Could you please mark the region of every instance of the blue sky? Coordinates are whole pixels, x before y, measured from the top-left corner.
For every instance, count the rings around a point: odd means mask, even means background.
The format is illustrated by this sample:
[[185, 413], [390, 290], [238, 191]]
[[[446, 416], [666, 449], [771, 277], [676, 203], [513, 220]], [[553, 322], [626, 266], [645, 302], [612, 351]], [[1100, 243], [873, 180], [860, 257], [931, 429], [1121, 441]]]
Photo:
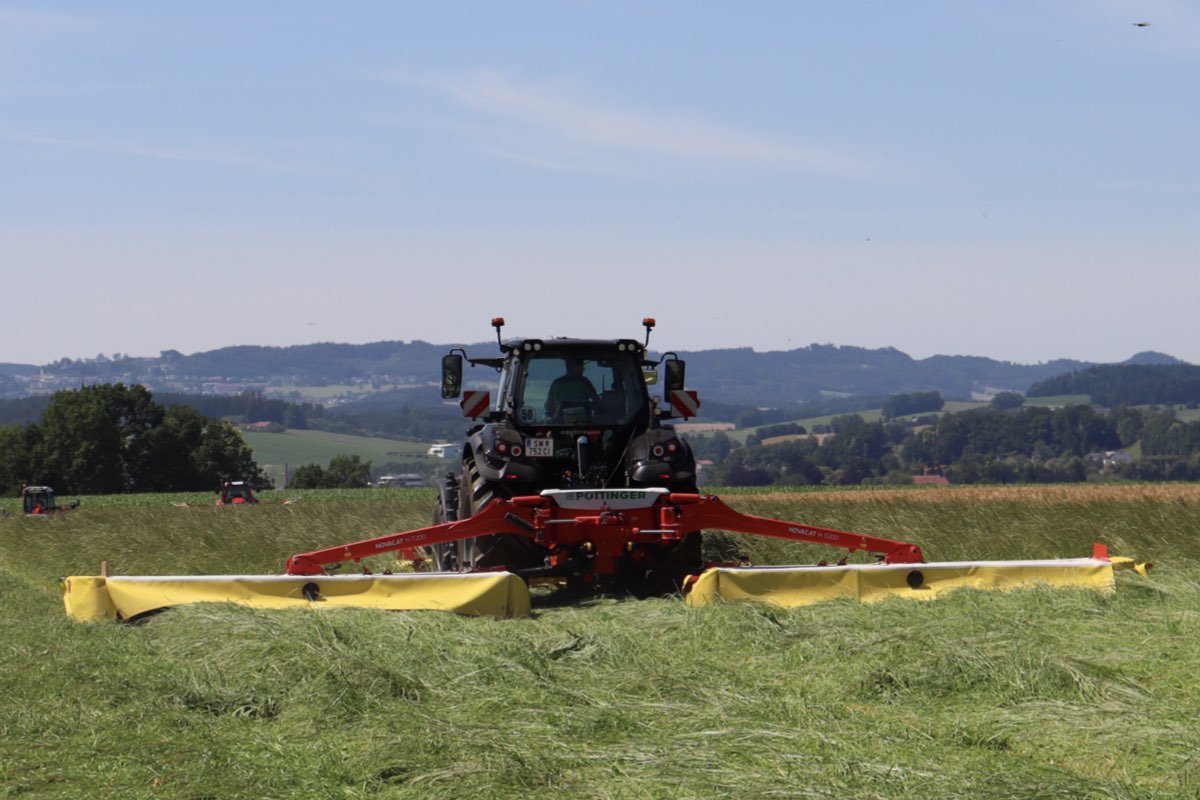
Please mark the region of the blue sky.
[[[505, 316], [509, 335], [639, 336], [642, 316], [657, 317], [656, 347], [790, 349], [816, 343], [897, 348], [919, 359], [944, 352], [1032, 363], [1060, 357], [1113, 362], [1152, 348], [1200, 364], [1196, 301], [1200, 285], [1200, 5], [1175, 0], [994, 2], [538, 2], [0, 2], [0, 260], [6, 280], [0, 361], [31, 363], [118, 353], [196, 352], [234, 344], [278, 345], [418, 339], [438, 343], [487, 340], [491, 316]], [[20, 298], [16, 286], [36, 288], [39, 300]]]

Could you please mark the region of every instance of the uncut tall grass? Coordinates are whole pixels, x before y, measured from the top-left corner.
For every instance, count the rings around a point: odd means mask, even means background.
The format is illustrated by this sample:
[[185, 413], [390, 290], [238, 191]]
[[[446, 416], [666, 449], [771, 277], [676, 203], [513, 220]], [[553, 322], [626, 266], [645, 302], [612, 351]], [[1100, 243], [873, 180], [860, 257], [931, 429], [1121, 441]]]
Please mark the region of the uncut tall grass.
[[[1200, 487], [1181, 485], [724, 494], [741, 511], [917, 542], [930, 560], [1087, 556], [1094, 541], [1157, 565], [1148, 579], [1122, 572], [1115, 595], [1034, 589], [1005, 594], [965, 591], [936, 602], [828, 603], [789, 611], [738, 603], [693, 609], [676, 597], [641, 601], [601, 598], [507, 622], [430, 612], [390, 613], [357, 610], [268, 612], [221, 605], [177, 608], [136, 625], [74, 623], [63, 612], [56, 581], [64, 574], [95, 574], [102, 559], [115, 574], [278, 572], [294, 552], [421, 525], [429, 521], [433, 497], [428, 491], [275, 493], [257, 508], [215, 509], [209, 497], [84, 498], [77, 512], [45, 519], [3, 516], [0, 528], [0, 797], [258, 798], [577, 797], [587, 798], [842, 797], [887, 798], [1171, 798], [1200, 796], [1200, 646], [1197, 635], [1200, 618]], [[710, 551], [742, 551], [762, 563], [829, 557], [837, 551], [743, 537], [712, 536]]]

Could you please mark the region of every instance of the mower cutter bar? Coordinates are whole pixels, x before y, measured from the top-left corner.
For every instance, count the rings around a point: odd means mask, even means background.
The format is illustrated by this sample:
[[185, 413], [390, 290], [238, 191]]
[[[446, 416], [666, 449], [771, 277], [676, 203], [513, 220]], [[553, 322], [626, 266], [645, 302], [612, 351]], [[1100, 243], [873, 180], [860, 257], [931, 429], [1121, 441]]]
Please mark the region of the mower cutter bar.
[[67, 615], [82, 621], [135, 620], [168, 608], [199, 603], [230, 603], [264, 609], [305, 608], [370, 608], [384, 610], [437, 610], [502, 618], [526, 616], [530, 610], [530, 594], [524, 581], [510, 573], [496, 572], [465, 575], [445, 573], [322, 576], [238, 575], [71, 576], [63, 578], [60, 586]]

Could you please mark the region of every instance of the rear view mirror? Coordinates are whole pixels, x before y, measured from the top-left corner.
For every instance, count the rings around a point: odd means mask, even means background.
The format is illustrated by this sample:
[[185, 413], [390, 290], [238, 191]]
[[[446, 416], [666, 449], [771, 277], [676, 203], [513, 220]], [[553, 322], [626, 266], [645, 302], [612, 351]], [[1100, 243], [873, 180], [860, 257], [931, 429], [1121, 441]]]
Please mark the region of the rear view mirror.
[[462, 356], [458, 354], [450, 354], [443, 357], [442, 362], [442, 375], [441, 394], [444, 399], [450, 399], [459, 397], [462, 390], [463, 360]]
[[682, 390], [685, 386], [685, 361], [678, 359], [673, 359], [665, 362], [666, 380], [666, 387], [668, 391]]

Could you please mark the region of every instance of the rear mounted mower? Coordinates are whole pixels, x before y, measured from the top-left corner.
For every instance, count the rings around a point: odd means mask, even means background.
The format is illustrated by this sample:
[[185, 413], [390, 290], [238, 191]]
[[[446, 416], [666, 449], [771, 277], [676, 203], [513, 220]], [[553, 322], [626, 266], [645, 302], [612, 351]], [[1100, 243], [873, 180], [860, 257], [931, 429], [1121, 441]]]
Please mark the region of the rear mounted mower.
[[[580, 588], [618, 586], [643, 595], [678, 586], [690, 606], [745, 599], [789, 608], [842, 597], [870, 601], [892, 596], [927, 600], [960, 588], [1003, 590], [1040, 584], [1111, 592], [1115, 587], [1113, 569], [1124, 565], [1144, 574], [1148, 566], [1110, 555], [1098, 544], [1091, 558], [1027, 561], [925, 562], [917, 545], [853, 533], [742, 514], [713, 496], [654, 489], [546, 490], [541, 494], [493, 501], [473, 517], [291, 556], [284, 575], [164, 576], [77, 576], [63, 579], [62, 590], [67, 613], [80, 620], [131, 619], [175, 605], [205, 602], [232, 602], [260, 608], [370, 608], [394, 610], [440, 610], [472, 615], [519, 617], [531, 612], [530, 583], [552, 582]], [[421, 554], [440, 545], [456, 545], [484, 535], [502, 535], [527, 540], [550, 554], [543, 565], [509, 571], [501, 567], [476, 567], [460, 573], [424, 572], [329, 574], [333, 566], [395, 552], [422, 563]], [[796, 541], [827, 544], [845, 550], [845, 557], [833, 565], [755, 567], [739, 564], [703, 564], [695, 572], [671, 558], [698, 528], [715, 528]], [[876, 555], [873, 563], [847, 563], [849, 555], [861, 551]]]

